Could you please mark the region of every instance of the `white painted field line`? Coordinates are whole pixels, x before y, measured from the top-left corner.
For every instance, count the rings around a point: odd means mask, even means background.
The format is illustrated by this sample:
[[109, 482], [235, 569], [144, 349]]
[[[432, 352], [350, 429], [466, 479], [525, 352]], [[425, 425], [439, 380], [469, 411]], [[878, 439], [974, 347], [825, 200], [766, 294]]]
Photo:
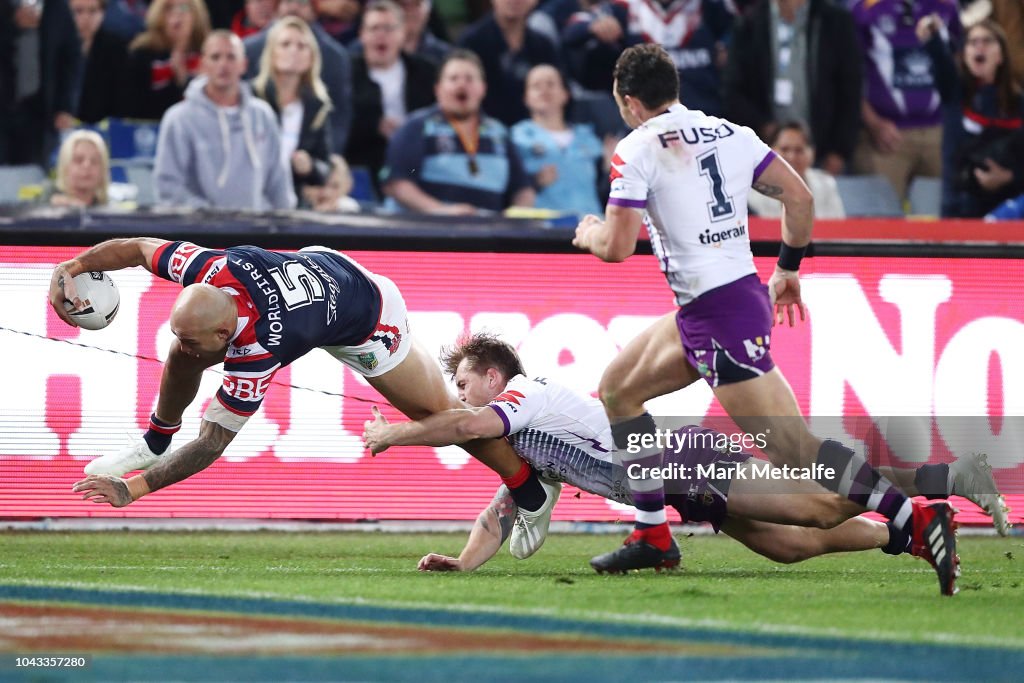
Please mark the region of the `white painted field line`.
[[[138, 571], [142, 570], [181, 571], [215, 571], [221, 573], [235, 573], [251, 571], [251, 567], [240, 567], [215, 564], [169, 565], [95, 564], [81, 564], [58, 563], [44, 565], [47, 569], [76, 571], [87, 570], [119, 570]], [[360, 567], [330, 568], [313, 568], [283, 565], [270, 565], [259, 568], [264, 571], [289, 573], [310, 572], [320, 574], [372, 574], [390, 571], [382, 568]], [[111, 587], [119, 588], [120, 584], [111, 584]], [[6, 583], [4, 579], [0, 576], [0, 583]]]

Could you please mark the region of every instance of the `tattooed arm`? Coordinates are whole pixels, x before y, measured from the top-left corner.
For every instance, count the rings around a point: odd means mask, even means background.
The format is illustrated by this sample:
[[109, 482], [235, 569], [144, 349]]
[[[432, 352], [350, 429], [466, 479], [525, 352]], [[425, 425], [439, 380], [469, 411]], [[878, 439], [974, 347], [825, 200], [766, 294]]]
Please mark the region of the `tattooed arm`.
[[[776, 323], [781, 324], [787, 320], [791, 328], [795, 323], [797, 314], [802, 322], [806, 317], [806, 308], [802, 300], [798, 275], [799, 261], [805, 247], [810, 243], [814, 213], [813, 196], [803, 180], [783, 158], [776, 156], [752, 185], [753, 189], [767, 196], [779, 199], [783, 205], [781, 222], [783, 247], [780, 253], [780, 265], [777, 265], [768, 283], [769, 292], [774, 309]], [[783, 255], [797, 253], [798, 257], [789, 265]]]
[[792, 247], [804, 247], [810, 242], [814, 215], [813, 196], [803, 180], [783, 158], [776, 156], [753, 184], [753, 189], [767, 196], [780, 200], [783, 204], [782, 225], [782, 240]]
[[418, 566], [420, 571], [472, 571], [485, 563], [495, 555], [510, 534], [517, 512], [517, 508], [507, 487], [502, 485], [489, 506], [477, 518], [465, 547], [457, 558], [431, 553], [421, 559]]
[[212, 421], [204, 420], [197, 438], [163, 458], [158, 463], [142, 474], [126, 479], [105, 475], [91, 475], [75, 484], [72, 491], [83, 493], [83, 499], [98, 503], [107, 503], [114, 507], [123, 507], [151, 492], [166, 487], [183, 480], [203, 470], [219, 458], [236, 434]]
[[150, 491], [161, 489], [183, 480], [203, 470], [217, 460], [234, 438], [235, 433], [214, 422], [203, 419], [198, 437], [161, 460], [142, 475]]

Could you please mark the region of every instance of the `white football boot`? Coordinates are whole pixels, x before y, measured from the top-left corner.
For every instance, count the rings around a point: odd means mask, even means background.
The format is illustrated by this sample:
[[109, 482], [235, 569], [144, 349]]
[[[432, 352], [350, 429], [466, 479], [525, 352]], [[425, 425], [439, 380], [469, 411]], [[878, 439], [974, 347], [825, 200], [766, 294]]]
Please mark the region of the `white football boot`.
[[546, 481], [540, 478], [540, 483], [546, 494], [546, 499], [543, 505], [536, 511], [526, 511], [519, 507], [509, 542], [509, 551], [516, 559], [526, 559], [536, 552], [545, 542], [549, 527], [553, 509], [560, 496], [562, 483]]
[[102, 456], [91, 461], [83, 468], [86, 475], [110, 475], [120, 477], [129, 472], [148, 469], [163, 457], [152, 452], [144, 439], [137, 437], [131, 437], [130, 443], [116, 453]]
[[953, 479], [952, 494], [966, 498], [980, 507], [991, 517], [996, 531], [1002, 536], [1006, 536], [1011, 525], [1008, 520], [1009, 509], [1003, 497], [998, 490], [986, 454], [975, 453], [959, 458], [948, 466]]

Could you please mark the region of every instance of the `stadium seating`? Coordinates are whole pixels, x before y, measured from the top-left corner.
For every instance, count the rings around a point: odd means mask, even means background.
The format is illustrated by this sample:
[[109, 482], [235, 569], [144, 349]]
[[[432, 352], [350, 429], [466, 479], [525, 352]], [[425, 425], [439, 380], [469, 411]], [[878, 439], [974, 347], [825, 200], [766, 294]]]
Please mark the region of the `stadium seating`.
[[108, 118], [100, 129], [108, 143], [111, 159], [120, 159], [138, 161], [144, 160], [150, 162], [154, 161], [159, 127], [159, 122], [153, 121], [140, 121], [115, 118]]
[[863, 175], [859, 176], [837, 176], [836, 180], [847, 217], [903, 217], [904, 213], [901, 203], [893, 187], [885, 177], [880, 175]]
[[352, 198], [362, 203], [376, 204], [380, 201], [373, 184], [370, 168], [362, 166], [356, 166], [349, 169], [352, 175], [353, 185], [350, 195]]
[[914, 179], [909, 189], [908, 194], [910, 208], [908, 212], [912, 215], [938, 217], [941, 212], [941, 178], [919, 177]]
[[47, 175], [41, 167], [33, 165], [25, 165], [23, 166], [0, 166], [0, 203], [15, 203], [31, 198], [24, 195], [32, 190], [34, 185], [37, 188], [45, 182]]
[[150, 166], [142, 164], [129, 164], [124, 166], [127, 181], [133, 185], [139, 190], [136, 199], [138, 206], [153, 206], [156, 202], [154, 184], [153, 171]]

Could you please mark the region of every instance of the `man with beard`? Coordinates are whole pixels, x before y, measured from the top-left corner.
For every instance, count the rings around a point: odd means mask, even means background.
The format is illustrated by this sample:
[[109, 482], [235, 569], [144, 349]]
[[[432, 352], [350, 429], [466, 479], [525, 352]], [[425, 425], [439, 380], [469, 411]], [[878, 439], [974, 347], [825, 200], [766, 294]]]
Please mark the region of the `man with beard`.
[[410, 211], [449, 215], [471, 215], [479, 210], [501, 211], [510, 206], [533, 206], [535, 194], [506, 128], [502, 123], [481, 113], [481, 106], [486, 90], [483, 66], [475, 54], [465, 50], [454, 50], [441, 65], [435, 92], [438, 105], [415, 112], [391, 138], [381, 179], [384, 192], [401, 206]]

